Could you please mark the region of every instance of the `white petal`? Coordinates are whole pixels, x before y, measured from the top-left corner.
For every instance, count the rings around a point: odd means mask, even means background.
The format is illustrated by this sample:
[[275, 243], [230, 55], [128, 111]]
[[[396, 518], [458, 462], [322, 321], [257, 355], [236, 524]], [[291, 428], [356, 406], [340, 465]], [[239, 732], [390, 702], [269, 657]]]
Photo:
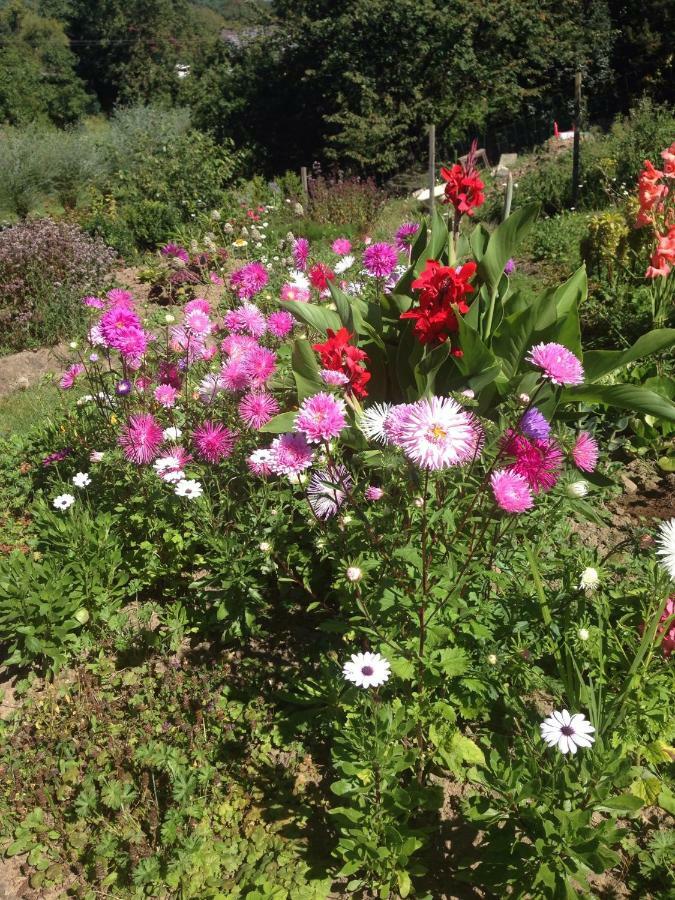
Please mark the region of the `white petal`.
[[575, 734], [571, 739], [577, 746], [582, 747], [590, 747], [594, 741], [594, 737], [580, 734]]
[[564, 754], [568, 753], [570, 749], [569, 741], [567, 736], [561, 733], [558, 743], [558, 747], [560, 751]]
[[565, 721], [564, 721], [562, 712], [558, 711], [554, 711], [552, 714], [552, 718], [561, 726], [565, 726]]
[[571, 722], [571, 718], [570, 714], [568, 710], [564, 709], [561, 714], [562, 715], [563, 723], [565, 726], [569, 726]]

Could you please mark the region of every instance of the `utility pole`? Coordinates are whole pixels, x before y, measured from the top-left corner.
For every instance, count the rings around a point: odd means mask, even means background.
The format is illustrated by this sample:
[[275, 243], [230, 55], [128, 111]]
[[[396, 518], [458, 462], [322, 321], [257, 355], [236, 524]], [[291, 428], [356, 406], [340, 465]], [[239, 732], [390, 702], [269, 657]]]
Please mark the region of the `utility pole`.
[[428, 174], [429, 192], [429, 214], [433, 217], [435, 198], [435, 182], [436, 178], [435, 173], [436, 166], [435, 157], [435, 123], [429, 126], [429, 170]]
[[581, 89], [582, 77], [581, 72], [576, 72], [575, 76], [574, 121], [572, 183], [572, 205], [576, 210], [578, 203], [579, 195], [580, 173], [580, 138], [581, 116]]

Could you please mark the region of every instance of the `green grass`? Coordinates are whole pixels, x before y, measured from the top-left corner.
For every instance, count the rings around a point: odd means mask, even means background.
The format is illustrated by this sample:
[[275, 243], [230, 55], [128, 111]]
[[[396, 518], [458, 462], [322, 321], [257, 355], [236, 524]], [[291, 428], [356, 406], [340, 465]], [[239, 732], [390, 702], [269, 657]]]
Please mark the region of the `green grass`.
[[28, 389], [16, 391], [0, 401], [0, 438], [7, 438], [13, 435], [25, 436], [36, 425], [40, 424], [50, 417], [51, 412], [59, 403], [59, 391], [55, 384], [48, 382], [43, 382]]

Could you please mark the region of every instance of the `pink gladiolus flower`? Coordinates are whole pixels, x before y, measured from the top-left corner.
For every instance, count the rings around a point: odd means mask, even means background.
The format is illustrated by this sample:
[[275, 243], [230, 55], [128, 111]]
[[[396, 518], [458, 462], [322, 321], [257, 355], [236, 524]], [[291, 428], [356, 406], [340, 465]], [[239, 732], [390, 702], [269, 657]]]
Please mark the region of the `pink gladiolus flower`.
[[230, 279], [230, 285], [237, 292], [239, 299], [244, 300], [250, 299], [258, 293], [266, 286], [269, 281], [269, 275], [265, 266], [261, 263], [256, 261], [248, 263], [231, 274]]
[[313, 463], [314, 455], [303, 434], [293, 434], [287, 433], [278, 437], [273, 441], [271, 449], [272, 455], [270, 466], [274, 473], [280, 475], [295, 475], [310, 467]]
[[374, 243], [367, 247], [363, 256], [364, 269], [372, 276], [378, 278], [387, 278], [392, 272], [397, 264], [398, 258], [396, 248], [387, 243]]
[[59, 385], [61, 389], [66, 390], [72, 388], [73, 385], [77, 377], [85, 371], [84, 365], [80, 363], [75, 363], [68, 368], [63, 374], [60, 380]]
[[592, 472], [595, 470], [599, 453], [598, 443], [591, 435], [586, 432], [582, 432], [578, 437], [573, 449], [572, 450], [572, 457], [575, 464], [579, 469], [585, 472]]
[[166, 408], [172, 408], [175, 404], [178, 391], [174, 387], [169, 384], [161, 384], [155, 388], [154, 395], [155, 400], [162, 406]]
[[130, 417], [123, 429], [118, 441], [127, 459], [137, 465], [146, 464], [152, 461], [157, 454], [163, 442], [163, 431], [153, 416], [149, 414], [138, 414]]
[[582, 364], [574, 354], [561, 344], [550, 342], [533, 346], [526, 360], [544, 371], [544, 376], [556, 385], [577, 385], [583, 382], [584, 373]]
[[490, 480], [495, 501], [500, 508], [507, 512], [512, 514], [524, 512], [532, 507], [534, 503], [532, 494], [526, 478], [511, 470], [507, 469], [495, 471], [492, 475]]
[[331, 246], [333, 251], [338, 255], [342, 256], [346, 255], [350, 253], [352, 248], [351, 242], [345, 238], [338, 238], [333, 242]]
[[210, 463], [217, 463], [231, 455], [236, 439], [236, 434], [224, 425], [207, 421], [193, 432], [193, 440], [197, 453], [201, 458]]
[[400, 436], [397, 442], [405, 454], [420, 467], [428, 469], [439, 469], [468, 462], [479, 454], [484, 439], [483, 430], [475, 416], [463, 408], [452, 398], [430, 397], [409, 405], [397, 423]]
[[509, 470], [523, 476], [534, 493], [546, 492], [553, 488], [558, 480], [563, 461], [563, 453], [556, 441], [552, 439], [544, 440], [531, 440], [510, 430], [505, 436], [504, 449], [505, 454], [514, 458], [515, 462], [510, 466]]
[[365, 498], [370, 501], [379, 501], [384, 495], [384, 491], [379, 487], [370, 485], [365, 491]]
[[292, 252], [295, 266], [298, 270], [302, 271], [306, 270], [310, 247], [309, 242], [306, 238], [297, 238], [294, 244]]
[[279, 339], [283, 339], [292, 331], [294, 324], [294, 319], [290, 312], [283, 310], [271, 314], [267, 320], [267, 326], [270, 333]]
[[305, 302], [309, 302], [310, 297], [310, 293], [309, 289], [303, 288], [286, 282], [281, 288], [280, 295], [281, 299], [286, 301]]
[[294, 430], [303, 433], [308, 443], [319, 443], [337, 437], [347, 424], [344, 402], [330, 394], [321, 392], [309, 397], [303, 402], [295, 419]]
[[244, 423], [250, 427], [255, 429], [259, 429], [278, 413], [279, 409], [278, 403], [272, 395], [266, 392], [246, 394], [242, 399], [239, 405], [239, 414]]

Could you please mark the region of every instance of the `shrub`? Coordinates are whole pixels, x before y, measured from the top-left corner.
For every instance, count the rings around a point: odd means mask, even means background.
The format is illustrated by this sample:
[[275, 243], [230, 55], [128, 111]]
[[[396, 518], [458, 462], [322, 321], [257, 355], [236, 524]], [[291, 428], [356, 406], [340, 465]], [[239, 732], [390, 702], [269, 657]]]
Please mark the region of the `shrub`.
[[82, 295], [105, 284], [110, 277], [116, 255], [101, 241], [88, 236], [76, 225], [43, 219], [15, 225], [0, 232], [0, 316], [2, 320], [2, 334], [0, 348], [5, 352], [54, 343], [77, 332], [84, 322], [81, 303]]
[[322, 175], [319, 167], [315, 167], [314, 175], [309, 179], [309, 214], [320, 224], [338, 226], [350, 225], [356, 233], [363, 232], [372, 223], [383, 200], [372, 178], [362, 179], [355, 177], [345, 177], [340, 173], [327, 177]]
[[0, 181], [0, 207], [18, 218], [25, 218], [51, 187], [49, 163], [41, 138], [45, 130], [35, 127], [30, 127], [25, 129], [7, 128], [0, 132], [0, 167], [2, 174]]

